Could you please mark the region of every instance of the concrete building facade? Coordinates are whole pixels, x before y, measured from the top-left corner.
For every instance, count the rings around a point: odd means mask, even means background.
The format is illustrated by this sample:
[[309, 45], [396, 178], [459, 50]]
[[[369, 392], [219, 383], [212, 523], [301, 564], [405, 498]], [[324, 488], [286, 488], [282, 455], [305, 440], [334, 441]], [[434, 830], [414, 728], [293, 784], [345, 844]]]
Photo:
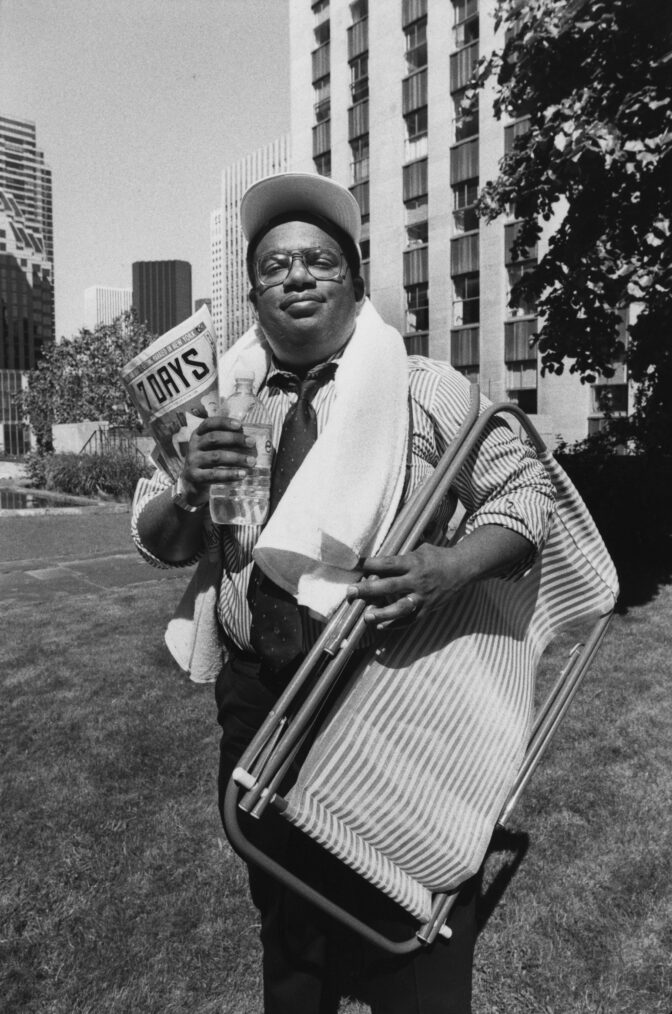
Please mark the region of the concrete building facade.
[[192, 277], [191, 266], [189, 262], [177, 260], [167, 261], [137, 261], [132, 264], [132, 305], [137, 311], [140, 323], [147, 324], [150, 331], [158, 335], [165, 333], [191, 315], [192, 311]]
[[276, 172], [287, 171], [290, 167], [290, 144], [288, 135], [284, 135], [222, 170], [221, 207], [211, 213], [211, 280], [212, 318], [221, 349], [225, 351], [252, 323], [254, 318], [248, 298], [249, 284], [245, 267], [245, 241], [239, 222], [240, 201], [247, 188], [259, 179]]
[[509, 248], [516, 235], [516, 220], [500, 218], [489, 225], [478, 219], [473, 208], [480, 186], [497, 175], [499, 161], [527, 121], [497, 122], [492, 112], [493, 88], [483, 90], [473, 104], [468, 103], [468, 85], [479, 56], [496, 47], [492, 0], [290, 0], [292, 169], [321, 172], [350, 187], [361, 206], [364, 226], [362, 249], [367, 290], [380, 313], [403, 334], [409, 351], [449, 362], [479, 385], [493, 401], [515, 401], [531, 415], [548, 441], [581, 439], [600, 424], [602, 388], [628, 405], [624, 372], [594, 389], [569, 374], [541, 376], [536, 350], [529, 342], [539, 325], [533, 305], [514, 310], [507, 306], [512, 283], [543, 253], [543, 238], [538, 250], [528, 251], [527, 260], [514, 262]]
[[132, 303], [132, 289], [126, 288], [115, 288], [99, 286], [87, 287], [84, 293], [84, 325], [88, 330], [93, 330], [100, 324], [109, 325], [124, 312], [130, 310]]

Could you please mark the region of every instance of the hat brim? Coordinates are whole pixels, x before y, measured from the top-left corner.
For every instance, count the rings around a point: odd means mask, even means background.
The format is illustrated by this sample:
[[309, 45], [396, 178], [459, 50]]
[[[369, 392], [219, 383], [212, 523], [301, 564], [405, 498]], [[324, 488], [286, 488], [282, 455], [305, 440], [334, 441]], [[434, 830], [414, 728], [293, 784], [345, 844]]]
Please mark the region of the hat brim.
[[250, 242], [273, 218], [293, 212], [317, 215], [334, 223], [358, 244], [361, 236], [361, 213], [357, 201], [349, 190], [327, 177], [311, 173], [284, 173], [264, 178], [251, 185], [242, 197], [240, 208], [241, 227], [246, 238]]

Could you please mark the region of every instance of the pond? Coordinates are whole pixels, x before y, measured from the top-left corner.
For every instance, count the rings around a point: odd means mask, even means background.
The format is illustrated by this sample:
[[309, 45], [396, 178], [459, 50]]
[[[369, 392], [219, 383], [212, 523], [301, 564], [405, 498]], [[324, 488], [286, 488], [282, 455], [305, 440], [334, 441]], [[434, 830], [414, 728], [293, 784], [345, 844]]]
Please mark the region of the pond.
[[57, 507], [70, 507], [81, 506], [81, 502], [68, 498], [44, 495], [37, 491], [22, 491], [7, 489], [0, 489], [0, 509], [12, 509], [16, 510]]

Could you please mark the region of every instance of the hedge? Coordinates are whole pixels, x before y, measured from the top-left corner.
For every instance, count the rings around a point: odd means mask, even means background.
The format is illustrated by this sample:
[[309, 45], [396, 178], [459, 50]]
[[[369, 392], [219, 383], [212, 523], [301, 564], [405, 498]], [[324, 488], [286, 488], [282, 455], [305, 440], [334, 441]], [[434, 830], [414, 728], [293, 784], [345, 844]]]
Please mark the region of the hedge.
[[99, 454], [76, 454], [72, 453], [52, 454], [33, 453], [26, 456], [26, 471], [33, 486], [73, 495], [92, 497], [103, 496], [118, 499], [131, 499], [139, 477], [151, 475], [151, 470], [139, 456], [118, 452], [107, 452]]

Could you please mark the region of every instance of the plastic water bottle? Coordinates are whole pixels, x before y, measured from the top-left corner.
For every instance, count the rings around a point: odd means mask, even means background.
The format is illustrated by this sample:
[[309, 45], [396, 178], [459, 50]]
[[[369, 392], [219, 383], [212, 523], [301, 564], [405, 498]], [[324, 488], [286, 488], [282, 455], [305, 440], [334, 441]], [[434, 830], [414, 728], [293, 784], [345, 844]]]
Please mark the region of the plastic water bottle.
[[264, 523], [268, 514], [272, 457], [273, 453], [271, 420], [265, 407], [252, 392], [253, 374], [240, 373], [235, 376], [235, 389], [233, 394], [221, 402], [220, 411], [241, 422], [246, 436], [254, 437], [256, 444], [256, 465], [248, 469], [244, 477], [225, 484], [213, 484], [210, 488], [210, 512], [213, 522], [222, 525], [259, 525]]

